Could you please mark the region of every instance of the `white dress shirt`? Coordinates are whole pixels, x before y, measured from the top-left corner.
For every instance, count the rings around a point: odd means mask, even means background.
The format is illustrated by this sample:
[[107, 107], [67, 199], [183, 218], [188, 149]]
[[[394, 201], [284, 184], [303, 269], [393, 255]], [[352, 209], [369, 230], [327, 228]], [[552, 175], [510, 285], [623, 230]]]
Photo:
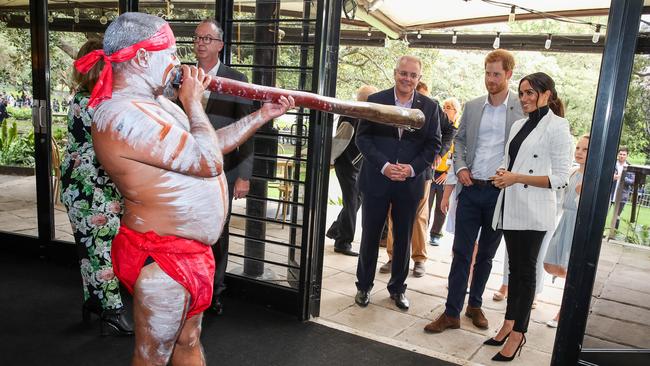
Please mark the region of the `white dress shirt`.
[[[206, 89], [203, 94], [201, 101], [204, 110], [206, 108], [209, 98], [211, 91]], [[207, 72], [207, 74], [213, 76], [217, 76], [217, 73], [221, 64], [220, 60], [217, 60], [217, 62], [215, 66]]]
[[[395, 106], [406, 108], [411, 108], [414, 100], [415, 90], [412, 94], [410, 98], [407, 102], [403, 103], [400, 102], [399, 99], [396, 94], [395, 89], [394, 90], [394, 94]], [[390, 163], [391, 162], [386, 162], [384, 166], [382, 167], [381, 172], [383, 175], [386, 168]], [[410, 172], [410, 177], [414, 177], [415, 175], [413, 167], [409, 164], [410, 169], [411, 173]], [[402, 127], [398, 128], [398, 135], [400, 139], [401, 139], [403, 131]]]
[[485, 180], [494, 175], [503, 160], [505, 143], [505, 129], [507, 114], [507, 103], [509, 96], [509, 91], [504, 100], [500, 105], [494, 106], [489, 103], [489, 96], [486, 98], [478, 132], [475, 154], [475, 158], [472, 164], [471, 172], [474, 179]]

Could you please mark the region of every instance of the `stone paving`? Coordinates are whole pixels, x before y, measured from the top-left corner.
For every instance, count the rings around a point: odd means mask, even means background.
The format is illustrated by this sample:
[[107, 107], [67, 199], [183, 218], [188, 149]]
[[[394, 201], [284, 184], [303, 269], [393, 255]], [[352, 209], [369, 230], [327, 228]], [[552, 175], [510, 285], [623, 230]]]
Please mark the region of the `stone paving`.
[[[428, 246], [427, 274], [420, 279], [409, 275], [407, 295], [412, 307], [406, 312], [397, 309], [389, 298], [385, 287], [390, 275], [377, 273], [375, 286], [371, 294], [371, 303], [366, 309], [354, 305], [356, 258], [333, 253], [333, 241], [326, 238], [325, 245], [321, 309], [321, 315], [313, 321], [460, 364], [491, 364], [490, 358], [498, 351], [498, 347], [483, 346], [482, 342], [495, 333], [502, 321], [506, 303], [492, 301], [492, 294], [500, 286], [503, 269], [503, 244], [497, 253], [484, 297], [483, 307], [491, 326], [485, 331], [474, 328], [469, 318], [461, 317], [461, 329], [448, 331], [437, 335], [426, 334], [422, 328], [443, 311], [447, 291], [446, 286], [451, 260], [452, 235], [445, 235], [439, 247]], [[650, 250], [645, 247], [638, 247], [615, 242], [603, 242], [590, 315], [584, 341], [584, 348], [650, 348]], [[35, 177], [0, 176], [0, 230], [36, 236]], [[547, 275], [543, 292], [538, 298], [538, 307], [532, 311], [527, 346], [514, 364], [529, 365], [549, 364], [556, 330], [546, 327], [545, 322], [557, 312], [561, 301], [564, 282], [559, 278], [553, 284]], [[72, 241], [72, 235], [64, 208], [59, 203], [55, 208], [56, 239]], [[291, 251], [285, 247], [267, 244], [265, 258], [285, 264], [291, 256]], [[270, 224], [267, 228], [267, 235], [281, 239], [288, 238], [289, 226]], [[287, 270], [278, 266], [271, 266], [275, 275], [274, 282], [287, 285]], [[243, 233], [243, 219], [234, 217], [230, 226], [233, 232]], [[232, 255], [228, 271], [240, 268], [244, 260]], [[242, 253], [244, 248], [240, 239], [234, 239], [231, 245], [231, 252]], [[329, 206], [327, 225], [334, 220], [339, 211], [339, 206]], [[234, 212], [244, 212], [244, 200], [235, 201]], [[378, 267], [388, 259], [385, 250], [381, 247]], [[361, 231], [359, 226], [353, 246], [357, 249]], [[276, 207], [270, 204], [267, 215], [273, 217]], [[300, 250], [294, 251], [294, 258], [300, 258]]]

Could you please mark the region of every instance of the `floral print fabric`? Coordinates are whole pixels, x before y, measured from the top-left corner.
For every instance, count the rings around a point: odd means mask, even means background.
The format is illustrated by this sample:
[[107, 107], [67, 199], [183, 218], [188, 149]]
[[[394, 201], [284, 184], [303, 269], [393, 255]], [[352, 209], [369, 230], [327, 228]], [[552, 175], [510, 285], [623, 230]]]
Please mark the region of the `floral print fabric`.
[[119, 291], [118, 280], [114, 275], [111, 259], [111, 242], [118, 231], [123, 210], [123, 200], [115, 186], [97, 160], [92, 146], [91, 129], [93, 110], [87, 107], [90, 95], [86, 90], [75, 94], [68, 115], [68, 140], [61, 166], [61, 200], [67, 209], [78, 250], [84, 295], [84, 300], [103, 309], [117, 309], [123, 306]]

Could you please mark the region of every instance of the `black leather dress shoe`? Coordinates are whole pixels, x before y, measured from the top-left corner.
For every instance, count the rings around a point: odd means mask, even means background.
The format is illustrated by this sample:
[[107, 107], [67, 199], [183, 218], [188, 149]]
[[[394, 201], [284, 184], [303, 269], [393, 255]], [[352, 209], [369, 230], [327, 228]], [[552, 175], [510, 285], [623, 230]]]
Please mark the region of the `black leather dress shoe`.
[[349, 248], [343, 248], [335, 247], [334, 250], [334, 252], [350, 256], [353, 256], [356, 257], [360, 255], [356, 252], [355, 252]]
[[355, 298], [355, 303], [360, 306], [362, 307], [366, 307], [369, 303], [370, 302], [370, 298], [369, 291], [358, 290], [356, 295]]
[[395, 305], [399, 308], [403, 310], [408, 310], [409, 308], [409, 302], [404, 293], [399, 293], [401, 294], [392, 294], [391, 293], [390, 298], [395, 301]]
[[217, 315], [222, 315], [223, 313], [223, 306], [222, 302], [218, 299], [215, 299], [212, 303], [209, 309], [210, 309], [210, 312]]

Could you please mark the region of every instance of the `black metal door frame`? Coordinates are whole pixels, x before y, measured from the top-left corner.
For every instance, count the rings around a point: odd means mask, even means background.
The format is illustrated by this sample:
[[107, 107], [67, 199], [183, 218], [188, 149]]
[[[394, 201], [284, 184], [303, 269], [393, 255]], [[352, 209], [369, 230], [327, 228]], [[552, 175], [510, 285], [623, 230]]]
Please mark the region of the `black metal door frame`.
[[[596, 274], [609, 202], [608, 198], [611, 182], [611, 175], [620, 139], [627, 96], [635, 54], [640, 18], [643, 8], [643, 0], [611, 0], [607, 29], [607, 38], [605, 43], [592, 123], [589, 151], [583, 183], [583, 196], [592, 198], [580, 200], [570, 260], [552, 358], [551, 365], [575, 365], [582, 359], [598, 360], [596, 353], [581, 353], [582, 346]], [[626, 358], [621, 354], [620, 361], [626, 362]], [[636, 352], [637, 356], [643, 352]]]

